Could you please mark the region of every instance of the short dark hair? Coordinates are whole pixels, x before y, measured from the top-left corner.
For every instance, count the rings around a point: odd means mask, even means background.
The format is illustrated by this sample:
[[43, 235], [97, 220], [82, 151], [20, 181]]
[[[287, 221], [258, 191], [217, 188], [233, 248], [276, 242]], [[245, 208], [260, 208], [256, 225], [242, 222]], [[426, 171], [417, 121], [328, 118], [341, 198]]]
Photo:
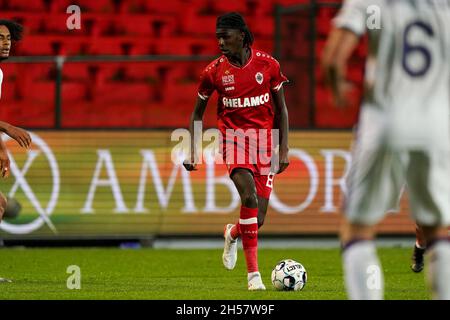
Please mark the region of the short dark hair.
[[20, 24], [14, 21], [5, 19], [0, 19], [0, 25], [3, 25], [7, 27], [11, 35], [11, 39], [14, 41], [20, 41], [22, 38], [23, 30], [23, 26]]
[[253, 44], [254, 38], [247, 25], [246, 24], [244, 19], [240, 13], [234, 12], [230, 12], [222, 15], [217, 18], [216, 23], [216, 28], [237, 29], [244, 32], [244, 46], [250, 46]]

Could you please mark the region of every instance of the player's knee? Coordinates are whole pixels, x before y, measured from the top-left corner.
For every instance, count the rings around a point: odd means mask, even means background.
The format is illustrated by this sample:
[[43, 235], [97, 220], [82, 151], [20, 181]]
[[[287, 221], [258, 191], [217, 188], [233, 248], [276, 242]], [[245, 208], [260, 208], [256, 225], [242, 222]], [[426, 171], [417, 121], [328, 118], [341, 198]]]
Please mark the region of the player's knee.
[[4, 213], [6, 209], [7, 201], [6, 197], [2, 194], [0, 194], [0, 221], [1, 221], [4, 215]]
[[258, 204], [258, 202], [256, 193], [251, 192], [247, 192], [241, 195], [241, 201], [243, 206], [250, 208], [256, 208]]

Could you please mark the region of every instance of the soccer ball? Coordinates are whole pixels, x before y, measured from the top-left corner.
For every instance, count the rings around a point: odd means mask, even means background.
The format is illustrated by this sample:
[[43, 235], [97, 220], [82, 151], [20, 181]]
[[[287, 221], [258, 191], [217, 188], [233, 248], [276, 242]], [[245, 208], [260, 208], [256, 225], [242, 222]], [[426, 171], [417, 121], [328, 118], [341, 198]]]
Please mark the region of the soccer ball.
[[293, 291], [298, 291], [303, 289], [307, 281], [307, 274], [306, 270], [303, 265], [298, 262], [291, 259], [286, 259], [279, 262], [275, 267], [272, 272], [271, 278], [273, 286], [278, 290]]

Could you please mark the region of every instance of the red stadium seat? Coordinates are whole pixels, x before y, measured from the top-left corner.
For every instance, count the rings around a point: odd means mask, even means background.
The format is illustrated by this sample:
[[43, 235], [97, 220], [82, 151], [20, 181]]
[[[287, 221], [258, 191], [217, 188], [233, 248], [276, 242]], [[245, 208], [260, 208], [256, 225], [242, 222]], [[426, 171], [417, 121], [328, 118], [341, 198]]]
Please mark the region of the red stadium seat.
[[301, 3], [305, 4], [310, 3], [310, 0], [273, 0], [274, 3], [277, 4], [285, 6], [290, 6], [292, 5], [303, 4]]
[[62, 102], [64, 106], [67, 103], [79, 101], [83, 101], [87, 99], [87, 84], [82, 82], [72, 82], [64, 81], [62, 85]]
[[89, 42], [88, 38], [75, 36], [69, 38], [64, 36], [43, 36], [28, 36], [17, 44], [15, 48], [17, 55], [45, 55], [43, 56], [52, 55], [50, 56], [59, 55], [76, 55], [81, 53], [83, 46], [86, 46]]
[[100, 85], [96, 86], [93, 98], [94, 102], [102, 104], [113, 103], [124, 103], [131, 102], [148, 103], [152, 98], [152, 86], [146, 83], [115, 82], [108, 82]]
[[270, 40], [273, 41], [273, 36], [275, 28], [274, 21], [273, 19], [261, 19], [261, 17], [256, 17], [254, 18], [250, 17], [246, 19], [248, 24], [249, 28], [256, 38], [257, 37], [265, 37]]
[[2, 12], [1, 16], [4, 19], [10, 19], [16, 21], [24, 26], [24, 34], [26, 38], [28, 35], [33, 34], [39, 33], [41, 30], [45, 31], [45, 20], [40, 13], [33, 12], [19, 11]]
[[31, 83], [35, 81], [53, 81], [55, 78], [55, 64], [50, 62], [51, 63], [25, 63], [17, 64], [15, 68], [16, 72], [14, 76], [17, 83], [27, 82]]
[[93, 64], [88, 66], [88, 70], [90, 81], [94, 86], [98, 86], [107, 82], [124, 80], [124, 75], [121, 69], [125, 68], [117, 63], [101, 63], [97, 64]]
[[72, 31], [67, 29], [67, 19], [70, 16], [64, 13], [57, 14], [59, 13], [53, 13], [53, 14], [42, 17], [42, 13], [41, 16], [43, 19], [43, 24], [42, 29], [44, 30], [39, 30], [38, 29], [39, 33], [43, 33], [47, 35], [66, 33], [69, 35], [74, 32]]
[[[128, 14], [123, 14], [114, 18], [115, 23], [121, 27], [124, 31], [126, 35], [137, 36], [149, 36], [158, 38], [175, 35], [176, 31], [177, 25], [177, 20], [176, 16], [171, 16], [155, 14], [148, 14], [144, 15], [140, 14], [136, 14], [132, 15]], [[134, 23], [130, 23], [131, 20]]]
[[156, 55], [160, 52], [159, 50], [161, 42], [160, 40], [151, 38], [142, 38], [141, 40], [137, 40], [132, 43], [128, 53], [130, 55]]
[[110, 0], [94, 0], [96, 1], [88, 0], [77, 0], [77, 1], [73, 3], [79, 6], [82, 12], [108, 13], [112, 13], [115, 12], [116, 8], [114, 6], [114, 1]]
[[89, 75], [88, 64], [86, 63], [80, 63], [76, 62], [78, 63], [64, 63], [63, 68], [63, 79], [69, 81], [88, 81], [89, 79]]
[[245, 1], [237, 0], [230, 0], [226, 1], [211, 1], [212, 7], [215, 13], [219, 14], [232, 11], [238, 12], [242, 14], [244, 14], [247, 8]]
[[13, 81], [17, 78], [19, 71], [20, 73], [19, 68], [20, 64], [16, 64], [7, 62], [7, 59], [6, 62], [3, 62], [0, 69], [3, 71], [3, 84], [7, 82]]
[[88, 53], [94, 55], [122, 55], [125, 49], [124, 44], [126, 44], [125, 40], [117, 37], [113, 37], [109, 38], [105, 37], [97, 37], [99, 38], [92, 39], [89, 45], [88, 49]]
[[4, 120], [20, 127], [33, 128], [53, 128], [55, 121], [54, 105], [51, 103], [32, 101], [34, 100], [26, 100], [24, 101], [15, 101], [10, 105], [4, 105], [2, 102], [2, 108], [4, 107], [8, 109], [8, 113], [4, 119]]
[[216, 19], [218, 18], [215, 16], [202, 16], [198, 15], [191, 11], [185, 15], [182, 21], [182, 26], [181, 31], [186, 34], [199, 35], [206, 35], [210, 37], [215, 37]]
[[28, 86], [26, 93], [25, 100], [30, 101], [39, 102], [43, 102], [53, 106], [55, 101], [55, 85], [56, 85], [54, 81], [36, 81]]
[[2, 106], [5, 101], [11, 101], [15, 100], [15, 88], [16, 86], [14, 82], [10, 81], [4, 81], [6, 82], [2, 83], [1, 92], [1, 102]]
[[45, 1], [41, 0], [15, 0], [13, 1], [6, 1], [6, 8], [4, 9], [13, 11], [15, 10], [29, 12], [46, 12]]
[[142, 127], [148, 122], [147, 117], [148, 112], [146, 108], [142, 108], [142, 105], [127, 101], [129, 102], [115, 103], [108, 103], [104, 104], [100, 103], [68, 103], [63, 107], [62, 125], [67, 128], [80, 127]]
[[158, 81], [159, 74], [158, 73], [158, 65], [154, 63], [148, 63], [141, 62], [143, 63], [129, 63], [125, 64], [125, 79], [128, 81], [138, 81], [143, 82], [154, 83]]
[[190, 1], [176, 0], [169, 1], [143, 1], [143, 5], [148, 13], [157, 14], [176, 14], [181, 15], [184, 11], [186, 7], [191, 6]]
[[274, 44], [272, 39], [256, 38], [254, 42], [254, 47], [259, 50], [272, 54], [272, 53], [274, 49]]
[[164, 103], [175, 104], [173, 103], [185, 104], [191, 108], [193, 108], [195, 102], [197, 98], [198, 88], [198, 83], [194, 82], [189, 82], [185, 83], [179, 82], [180, 83], [175, 82], [172, 86], [167, 86], [165, 91], [164, 98]]
[[51, 38], [44, 36], [31, 36], [20, 42], [16, 45], [17, 54], [22, 55], [54, 55], [58, 52], [56, 52], [55, 42]]
[[[126, 35], [130, 35], [132, 36], [136, 35], [149, 36], [153, 35], [152, 22], [149, 15], [137, 15], [139, 14], [132, 15], [125, 15], [123, 14], [117, 17], [117, 22], [123, 29]], [[130, 23], [131, 20], [134, 23]]]
[[317, 33], [318, 37], [321, 37], [326, 38], [326, 37], [329, 33], [331, 31], [332, 25], [331, 21], [327, 19], [320, 19], [316, 20]]
[[271, 1], [248, 0], [247, 0], [246, 2], [247, 6], [246, 15], [248, 17], [258, 17], [263, 20], [271, 20], [273, 16], [274, 10], [274, 3]]
[[160, 41], [157, 49], [159, 54], [186, 55], [211, 55], [218, 54], [218, 46], [217, 42], [214, 37], [195, 38], [193, 37], [186, 36], [182, 37], [176, 37], [164, 38]]

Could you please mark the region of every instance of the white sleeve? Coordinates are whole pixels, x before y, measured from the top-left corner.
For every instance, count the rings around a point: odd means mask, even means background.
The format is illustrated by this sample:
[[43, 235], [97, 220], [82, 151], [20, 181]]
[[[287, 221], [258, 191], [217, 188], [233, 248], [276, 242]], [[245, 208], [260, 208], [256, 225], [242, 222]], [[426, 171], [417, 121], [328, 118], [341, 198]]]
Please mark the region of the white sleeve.
[[341, 28], [348, 29], [354, 33], [359, 36], [363, 35], [366, 31], [367, 9], [371, 4], [371, 2], [366, 0], [346, 0], [343, 5], [338, 14], [333, 20], [333, 23], [336, 28]]

